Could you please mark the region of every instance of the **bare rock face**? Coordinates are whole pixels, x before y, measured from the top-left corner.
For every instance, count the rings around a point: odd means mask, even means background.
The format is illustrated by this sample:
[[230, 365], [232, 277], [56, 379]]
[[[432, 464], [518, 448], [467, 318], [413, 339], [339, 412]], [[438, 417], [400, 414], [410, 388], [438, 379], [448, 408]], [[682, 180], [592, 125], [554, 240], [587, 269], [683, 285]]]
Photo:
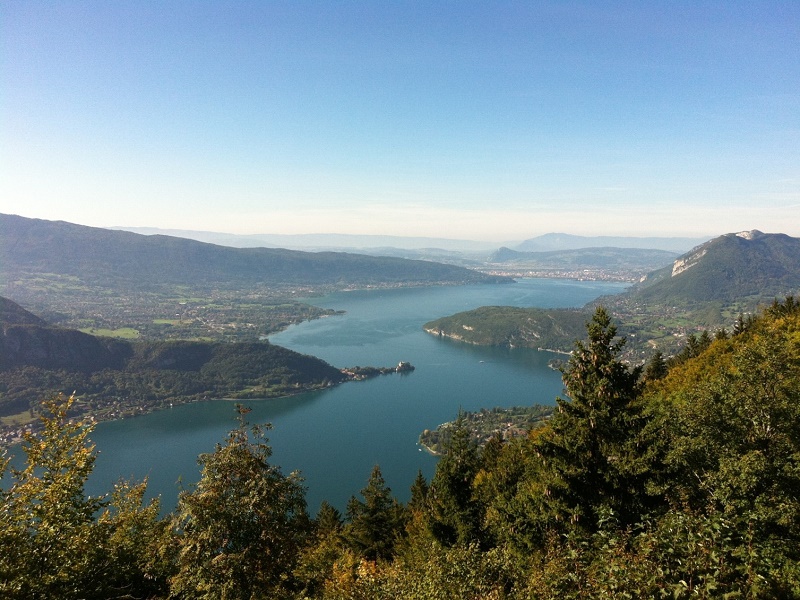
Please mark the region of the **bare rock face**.
[[749, 240], [753, 240], [757, 238], [766, 235], [758, 230], [752, 230], [750, 231], [744, 231], [734, 234], [738, 237]]
[[678, 259], [674, 262], [672, 272], [672, 278], [686, 271], [697, 264], [700, 260], [707, 252], [707, 248], [701, 247], [698, 251]]

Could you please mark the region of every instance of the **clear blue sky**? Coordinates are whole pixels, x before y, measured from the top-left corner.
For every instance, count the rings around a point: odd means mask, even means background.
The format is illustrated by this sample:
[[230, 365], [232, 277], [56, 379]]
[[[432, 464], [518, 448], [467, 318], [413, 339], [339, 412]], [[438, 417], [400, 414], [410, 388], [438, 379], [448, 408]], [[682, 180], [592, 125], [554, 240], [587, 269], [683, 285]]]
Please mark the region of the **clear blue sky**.
[[511, 241], [554, 231], [588, 235], [712, 235], [754, 228], [800, 236], [800, 2], [684, 2], [252, 1], [0, 1], [0, 212], [100, 226], [147, 226], [247, 233], [365, 233]]

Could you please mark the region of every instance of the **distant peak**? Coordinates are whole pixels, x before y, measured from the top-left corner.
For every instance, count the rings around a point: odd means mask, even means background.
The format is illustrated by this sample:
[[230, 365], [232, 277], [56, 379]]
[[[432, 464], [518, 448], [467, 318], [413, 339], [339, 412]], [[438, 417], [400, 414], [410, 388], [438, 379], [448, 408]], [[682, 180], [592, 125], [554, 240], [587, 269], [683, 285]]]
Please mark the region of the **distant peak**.
[[763, 232], [753, 229], [755, 230], [745, 231], [739, 232], [734, 235], [748, 240], [752, 240], [756, 238], [764, 236]]

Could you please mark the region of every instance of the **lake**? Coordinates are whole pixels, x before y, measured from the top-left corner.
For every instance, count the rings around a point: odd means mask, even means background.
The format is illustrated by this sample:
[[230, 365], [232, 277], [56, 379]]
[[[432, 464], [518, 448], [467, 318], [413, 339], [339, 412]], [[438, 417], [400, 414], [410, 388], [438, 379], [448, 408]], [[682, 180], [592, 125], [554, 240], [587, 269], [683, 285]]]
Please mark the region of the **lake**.
[[[553, 307], [578, 307], [600, 296], [622, 292], [624, 284], [551, 279], [523, 279], [515, 284], [401, 289], [343, 292], [307, 300], [312, 304], [346, 313], [303, 323], [270, 337], [270, 342], [322, 358], [337, 367], [364, 366], [394, 366], [401, 361], [411, 362], [417, 369], [408, 375], [392, 374], [361, 382], [349, 382], [333, 389], [274, 400], [248, 400], [250, 422], [273, 423], [269, 436], [273, 452], [272, 461], [286, 473], [298, 469], [306, 480], [308, 507], [314, 514], [323, 498], [344, 512], [348, 499], [364, 488], [373, 466], [379, 464], [386, 481], [400, 501], [406, 501], [418, 469], [430, 480], [437, 460], [417, 445], [419, 432], [455, 418], [460, 409], [469, 411], [487, 407], [553, 403], [562, 390], [560, 374], [547, 366], [552, 354], [532, 350], [476, 347], [432, 336], [422, 331], [422, 324], [435, 318], [486, 305]], [[148, 479], [150, 495], [161, 495], [164, 510], [173, 510], [180, 487], [188, 487], [199, 478], [197, 455], [211, 451], [235, 425], [234, 403], [220, 400], [180, 406], [131, 419], [99, 424], [92, 436], [99, 453], [95, 469], [87, 488], [88, 493], [97, 494], [110, 490], [113, 482], [121, 478]]]

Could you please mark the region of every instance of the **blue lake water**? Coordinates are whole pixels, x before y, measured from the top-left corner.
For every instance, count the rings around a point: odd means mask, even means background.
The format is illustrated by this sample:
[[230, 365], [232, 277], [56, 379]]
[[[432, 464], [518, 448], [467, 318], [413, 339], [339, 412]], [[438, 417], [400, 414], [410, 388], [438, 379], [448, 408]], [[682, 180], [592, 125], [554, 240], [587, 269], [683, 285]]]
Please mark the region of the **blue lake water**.
[[[323, 499], [344, 511], [348, 499], [364, 488], [373, 465], [379, 464], [387, 483], [401, 501], [408, 500], [409, 488], [419, 469], [430, 479], [437, 461], [417, 445], [419, 432], [454, 418], [460, 409], [552, 403], [563, 390], [559, 374], [546, 366], [553, 354], [529, 350], [476, 347], [428, 335], [421, 328], [426, 321], [485, 305], [552, 307], [578, 307], [599, 296], [623, 291], [623, 284], [550, 279], [524, 279], [515, 284], [380, 290], [339, 293], [309, 300], [312, 304], [346, 313], [298, 325], [271, 337], [271, 342], [324, 359], [335, 366], [394, 366], [400, 361], [410, 361], [417, 369], [408, 375], [391, 374], [362, 382], [351, 382], [329, 390], [274, 400], [248, 400], [250, 422], [272, 422], [274, 429], [268, 433], [275, 463], [286, 473], [298, 469], [305, 479], [309, 509], [314, 513]], [[197, 455], [212, 450], [235, 425], [234, 403], [221, 400], [180, 406], [127, 420], [99, 424], [92, 437], [100, 454], [87, 491], [93, 494], [107, 492], [118, 478], [147, 479], [150, 495], [161, 495], [164, 510], [173, 510], [180, 485], [188, 487], [199, 478]]]

